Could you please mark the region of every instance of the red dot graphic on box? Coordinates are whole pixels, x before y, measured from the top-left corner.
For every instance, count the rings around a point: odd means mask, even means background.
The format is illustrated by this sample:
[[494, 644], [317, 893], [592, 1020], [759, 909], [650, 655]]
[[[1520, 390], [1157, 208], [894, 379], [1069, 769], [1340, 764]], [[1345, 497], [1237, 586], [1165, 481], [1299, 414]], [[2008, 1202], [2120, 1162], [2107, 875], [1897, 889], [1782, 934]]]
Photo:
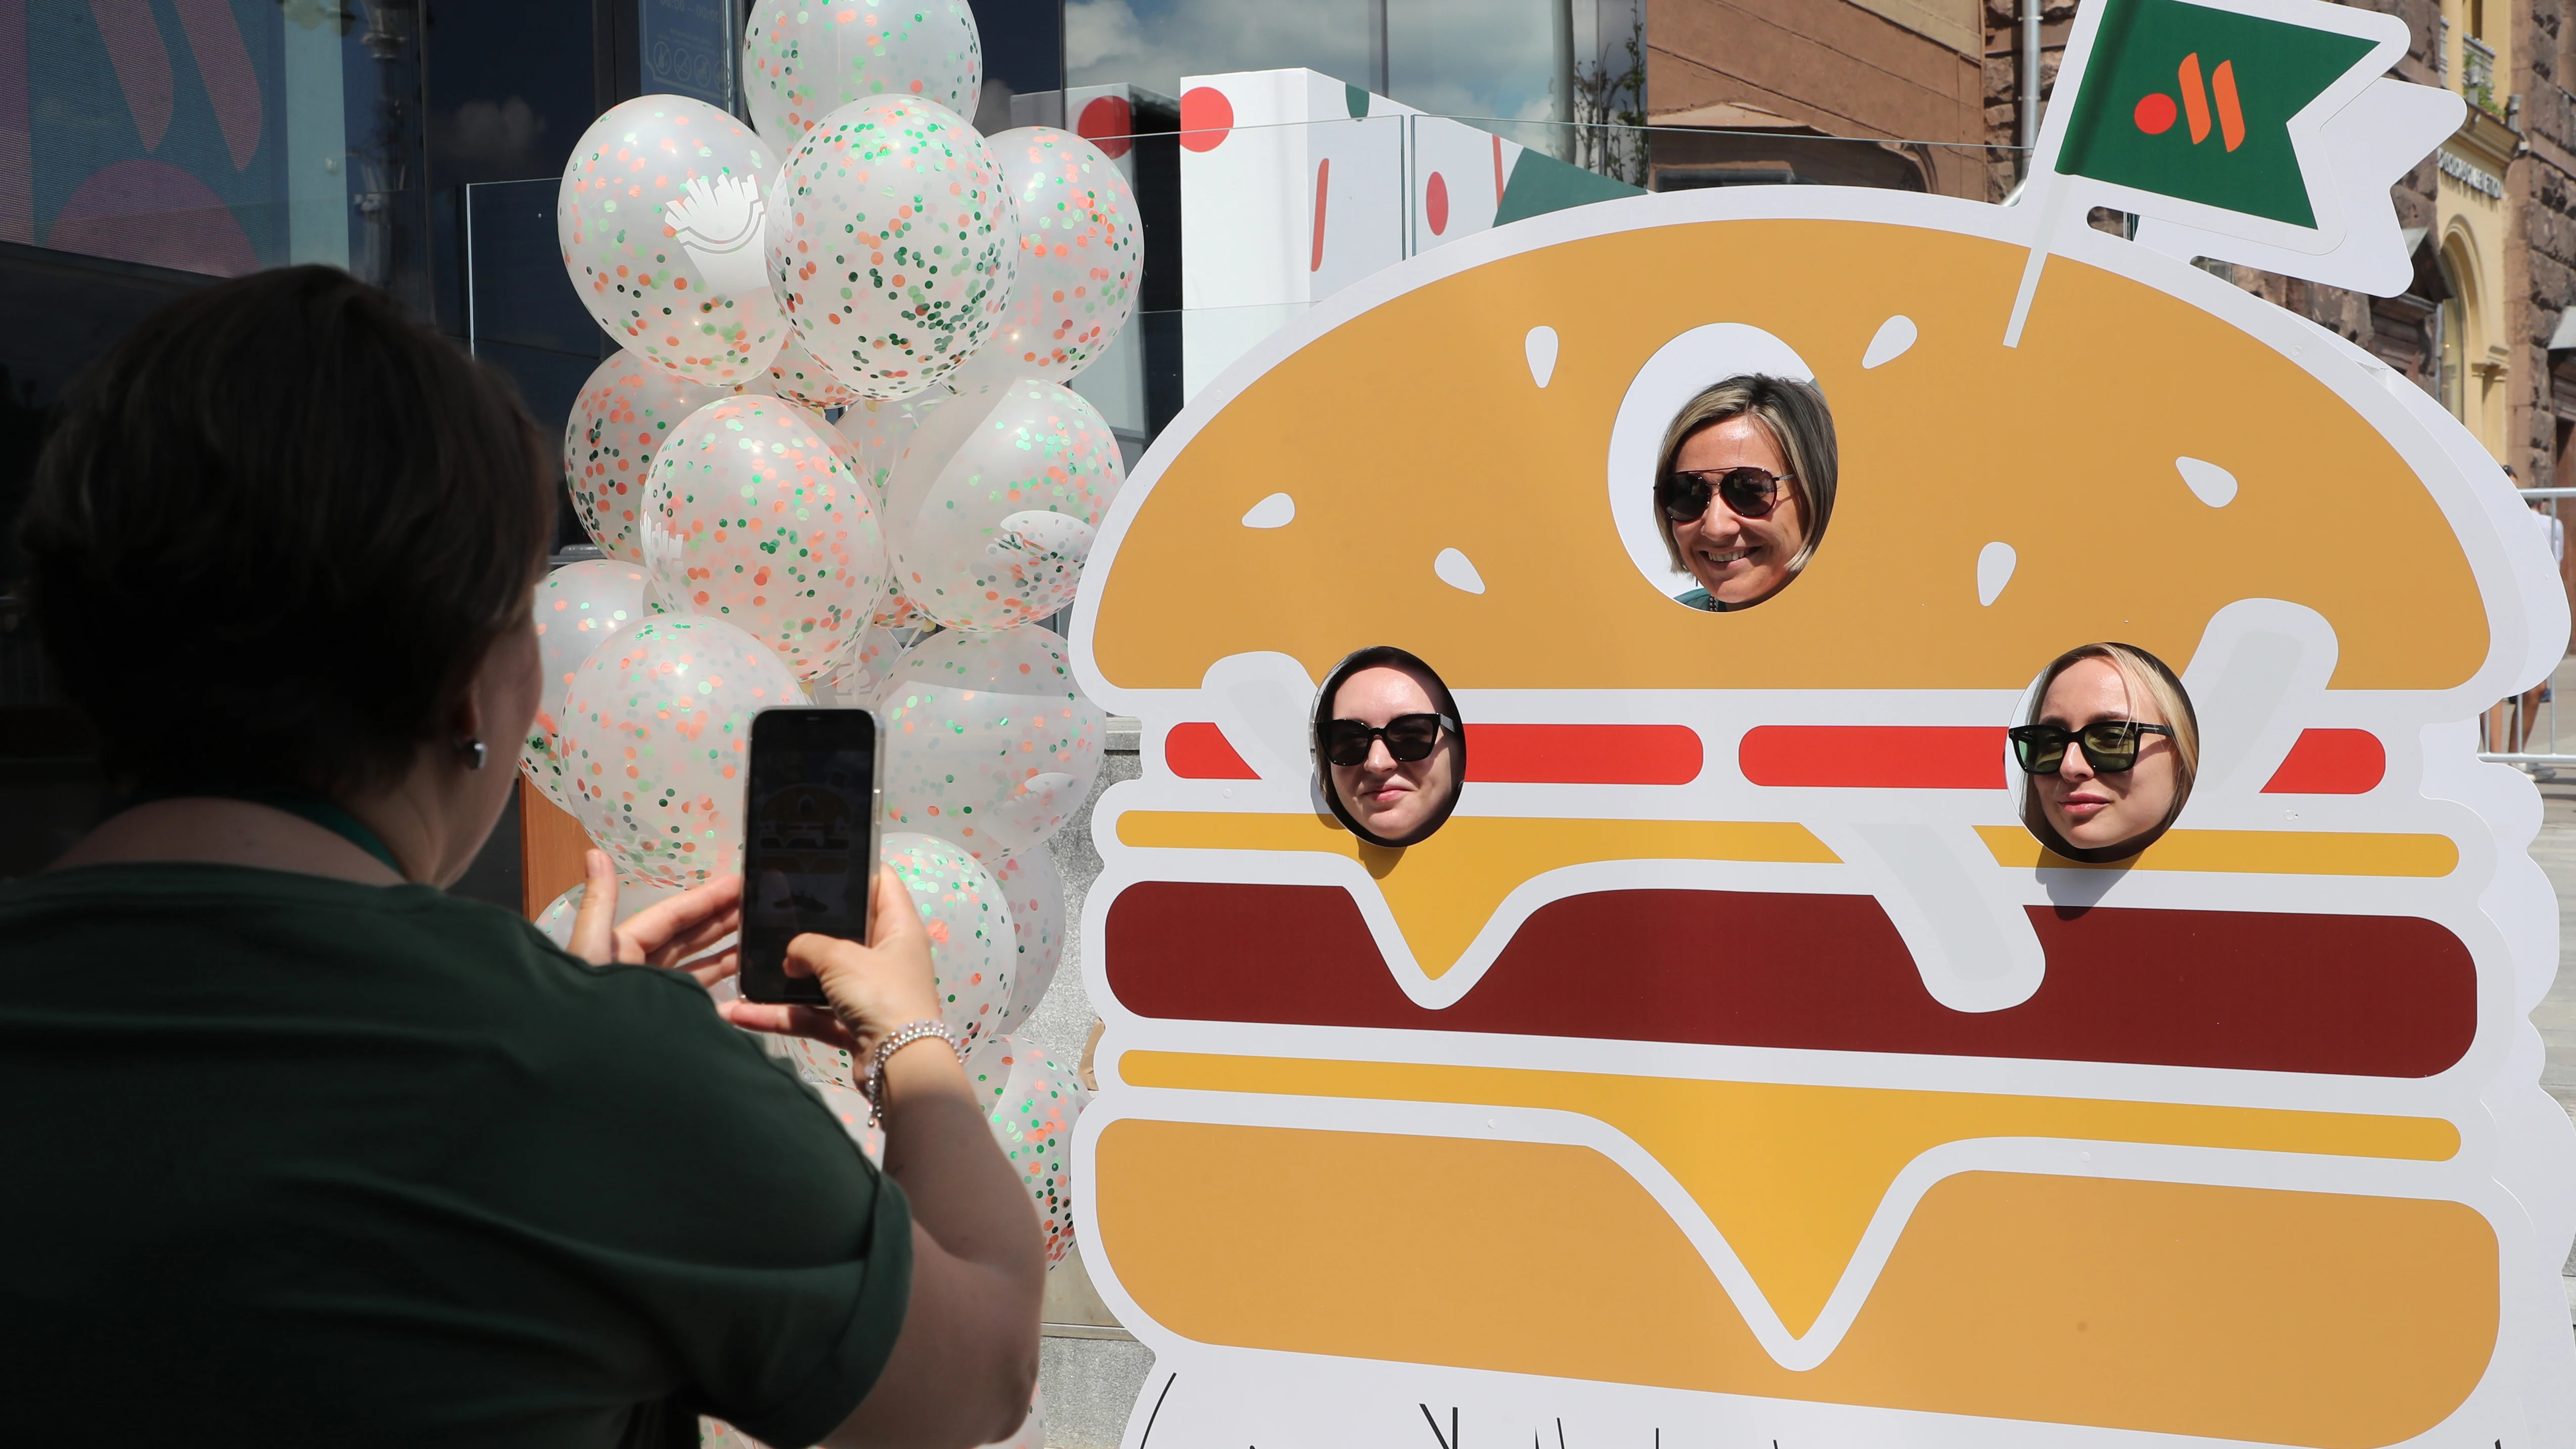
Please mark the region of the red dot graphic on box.
[[1181, 144], [1187, 149], [1203, 152], [1212, 150], [1223, 141], [1234, 123], [1234, 114], [1230, 101], [1223, 93], [1211, 87], [1192, 88], [1181, 99]]
[[1132, 105], [1125, 97], [1101, 96], [1093, 99], [1084, 106], [1076, 125], [1076, 133], [1094, 144], [1112, 160], [1125, 156], [1133, 146]]

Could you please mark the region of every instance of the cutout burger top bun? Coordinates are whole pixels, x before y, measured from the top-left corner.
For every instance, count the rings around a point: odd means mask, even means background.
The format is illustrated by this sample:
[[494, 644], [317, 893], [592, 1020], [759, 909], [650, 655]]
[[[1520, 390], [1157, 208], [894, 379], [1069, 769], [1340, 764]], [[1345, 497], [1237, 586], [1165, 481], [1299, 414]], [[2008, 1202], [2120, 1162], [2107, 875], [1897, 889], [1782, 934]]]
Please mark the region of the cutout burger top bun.
[[[1999, 344], [2027, 252], [1981, 235], [1857, 220], [1751, 219], [1640, 227], [1473, 261], [1516, 240], [1460, 242], [1457, 268], [1326, 329], [1225, 400], [1132, 488], [1112, 557], [1094, 570], [1092, 663], [1109, 689], [1195, 689], [1215, 660], [1259, 650], [1290, 654], [1320, 679], [1356, 640], [1398, 635], [1461, 689], [2018, 689], [2071, 639], [2123, 638], [2185, 669], [2212, 614], [2242, 597], [2277, 597], [2322, 613], [2341, 645], [2331, 688], [2424, 691], [2459, 689], [2488, 665], [2492, 630], [2474, 569], [2443, 509], [2378, 426], [2295, 359], [2215, 313], [2064, 253], [2051, 258], [2019, 348]], [[1840, 440], [1840, 493], [1830, 530], [1801, 576], [1759, 607], [1718, 615], [1678, 607], [1630, 562], [1605, 484], [1611, 436], [1629, 386], [1656, 350], [1692, 327], [1723, 320], [1766, 330], [1803, 356], [1832, 407]], [[2238, 486], [2215, 506], [2186, 480], [2177, 458], [2216, 463]], [[1980, 603], [1980, 555], [2000, 541], [2018, 562], [1990, 604]], [[1900, 315], [1915, 326], [1912, 347], [1863, 367], [1882, 326]], [[1528, 337], [1544, 326], [1559, 340], [1552, 371], [1535, 368]]]

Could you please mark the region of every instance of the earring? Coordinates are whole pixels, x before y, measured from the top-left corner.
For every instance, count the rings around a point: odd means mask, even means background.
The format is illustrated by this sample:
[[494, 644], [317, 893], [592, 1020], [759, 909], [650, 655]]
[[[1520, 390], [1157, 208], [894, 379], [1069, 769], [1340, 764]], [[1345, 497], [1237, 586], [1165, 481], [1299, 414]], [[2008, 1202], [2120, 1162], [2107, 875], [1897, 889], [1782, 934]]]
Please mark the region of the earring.
[[485, 767], [488, 759], [488, 747], [478, 738], [467, 738], [456, 741], [457, 750], [466, 756], [466, 767], [473, 771], [479, 771]]

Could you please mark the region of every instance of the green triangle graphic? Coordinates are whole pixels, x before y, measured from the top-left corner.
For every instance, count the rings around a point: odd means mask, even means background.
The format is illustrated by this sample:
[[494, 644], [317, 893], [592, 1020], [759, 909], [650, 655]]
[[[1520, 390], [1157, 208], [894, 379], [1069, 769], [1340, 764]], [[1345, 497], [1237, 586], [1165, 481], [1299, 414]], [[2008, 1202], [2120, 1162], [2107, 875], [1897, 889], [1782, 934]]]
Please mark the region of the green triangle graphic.
[[2367, 57], [2374, 46], [2360, 37], [2219, 10], [2181, 0], [2094, 0], [2106, 6], [2055, 167], [2061, 172], [2303, 227], [2317, 225], [2314, 206], [2287, 131], [2288, 120]]

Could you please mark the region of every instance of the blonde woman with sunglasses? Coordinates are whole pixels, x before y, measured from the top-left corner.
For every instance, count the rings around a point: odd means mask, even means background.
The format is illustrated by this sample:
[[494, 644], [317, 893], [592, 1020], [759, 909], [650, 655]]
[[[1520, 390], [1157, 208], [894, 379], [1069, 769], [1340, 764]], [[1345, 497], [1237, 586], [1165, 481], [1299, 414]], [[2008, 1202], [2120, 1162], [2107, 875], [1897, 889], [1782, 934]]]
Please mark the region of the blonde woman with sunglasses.
[[1833, 416], [1813, 383], [1748, 373], [1718, 383], [1695, 396], [1669, 426], [1659, 457], [1656, 487], [1657, 525], [1675, 569], [1689, 572], [1701, 586], [1676, 597], [1681, 604], [1717, 613], [1749, 607], [1782, 590], [1811, 558], [1831, 516], [1839, 467]]
[[2135, 646], [2106, 642], [2085, 645], [2057, 657], [2041, 675], [2032, 722], [2008, 731], [2016, 761], [2027, 776], [2022, 819], [2043, 844], [2063, 856], [2091, 864], [2127, 859], [2145, 849], [2171, 825], [2188, 797], [2198, 761], [2196, 717], [2180, 682], [2162, 662]]

